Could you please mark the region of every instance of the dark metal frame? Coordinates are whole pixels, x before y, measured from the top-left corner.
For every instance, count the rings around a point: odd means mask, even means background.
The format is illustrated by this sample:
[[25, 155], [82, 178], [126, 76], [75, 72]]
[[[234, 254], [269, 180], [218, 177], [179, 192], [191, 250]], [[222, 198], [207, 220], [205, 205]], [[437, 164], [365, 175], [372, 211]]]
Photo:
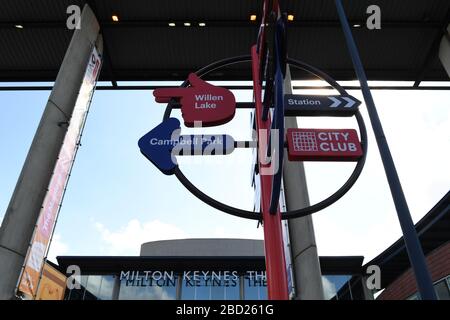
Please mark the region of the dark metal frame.
[[[450, 90], [450, 86], [420, 86], [416, 87], [412, 86], [369, 86], [370, 90], [396, 90], [407, 91], [411, 90], [420, 91], [424, 91], [428, 90], [433, 91], [445, 91]], [[106, 86], [102, 85], [96, 87], [96, 91], [117, 90], [154, 90], [162, 86], [150, 85], [128, 85]], [[38, 86], [34, 85], [30, 86], [19, 85], [21, 86], [0, 86], [0, 91], [51, 91], [53, 87], [44, 85]], [[303, 86], [293, 86], [293, 90], [309, 90], [314, 89], [318, 90], [329, 89], [333, 89], [333, 86]], [[230, 90], [251, 90], [253, 89], [251, 85], [224, 85], [224, 87]], [[361, 86], [347, 86], [340, 86], [345, 90], [361, 90]], [[180, 86], [163, 86], [166, 88], [174, 88]]]

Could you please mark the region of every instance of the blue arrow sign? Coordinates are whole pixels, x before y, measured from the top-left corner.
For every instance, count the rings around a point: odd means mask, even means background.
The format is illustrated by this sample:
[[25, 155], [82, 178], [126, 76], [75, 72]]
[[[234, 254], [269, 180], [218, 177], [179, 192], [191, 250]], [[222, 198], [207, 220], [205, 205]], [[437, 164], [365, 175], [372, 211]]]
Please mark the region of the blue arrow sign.
[[172, 150], [177, 143], [179, 138], [180, 128], [180, 123], [178, 119], [174, 118], [169, 118], [163, 122], [139, 139], [138, 144], [142, 154], [158, 168], [162, 172], [167, 175], [172, 175], [177, 165], [176, 159], [172, 155]]
[[198, 155], [223, 155], [231, 153], [235, 147], [235, 141], [230, 135], [180, 135], [180, 123], [178, 119], [174, 118], [169, 118], [160, 124], [141, 138], [138, 143], [141, 153], [149, 160], [160, 170], [167, 175], [173, 174], [175, 169], [178, 165], [175, 156]]

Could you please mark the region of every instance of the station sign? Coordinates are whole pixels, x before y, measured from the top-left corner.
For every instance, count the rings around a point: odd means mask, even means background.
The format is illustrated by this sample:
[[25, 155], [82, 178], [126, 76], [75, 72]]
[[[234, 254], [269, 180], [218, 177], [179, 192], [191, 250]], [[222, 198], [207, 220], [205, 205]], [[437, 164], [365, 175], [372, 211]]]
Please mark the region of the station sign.
[[188, 78], [190, 86], [186, 88], [162, 88], [152, 91], [157, 103], [168, 103], [172, 99], [180, 100], [181, 110], [185, 126], [190, 127], [194, 127], [196, 122], [201, 122], [201, 127], [217, 126], [228, 122], [234, 118], [236, 106], [235, 97], [231, 91], [225, 88], [215, 86], [208, 83], [199, 78], [196, 74], [191, 73]]
[[348, 95], [300, 95], [286, 94], [284, 97], [284, 107], [286, 116], [352, 116], [356, 113], [361, 102], [352, 96]]
[[352, 129], [296, 129], [292, 128], [287, 130], [288, 152], [288, 159], [291, 161], [357, 161], [363, 154], [363, 153], [356, 130]]
[[212, 135], [180, 135], [181, 130], [179, 120], [175, 118], [169, 118], [160, 124], [145, 135], [138, 141], [138, 145], [143, 155], [150, 161], [161, 171], [165, 174], [172, 175], [177, 165], [176, 156], [199, 155], [225, 155], [234, 151], [235, 145], [235, 141], [231, 136], [222, 134]]

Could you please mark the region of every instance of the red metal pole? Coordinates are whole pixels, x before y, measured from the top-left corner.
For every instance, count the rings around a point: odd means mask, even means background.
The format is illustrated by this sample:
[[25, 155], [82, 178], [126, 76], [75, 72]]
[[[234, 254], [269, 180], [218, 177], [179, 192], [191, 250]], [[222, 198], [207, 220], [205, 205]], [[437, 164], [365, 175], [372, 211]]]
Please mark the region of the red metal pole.
[[[270, 214], [269, 210], [270, 204], [272, 185], [272, 175], [264, 174], [264, 171], [270, 170], [271, 164], [264, 164], [264, 159], [266, 152], [267, 144], [259, 143], [258, 149], [259, 155], [259, 168], [261, 183], [261, 208], [263, 217], [264, 237], [267, 284], [268, 286], [268, 298], [271, 300], [288, 300], [287, 277], [283, 243], [280, 211], [278, 207], [276, 214]], [[270, 117], [265, 121], [262, 120], [262, 114], [263, 110], [262, 101], [262, 90], [260, 80], [260, 74], [259, 70], [260, 66], [256, 45], [251, 48], [253, 82], [254, 90], [256, 127], [258, 134], [258, 141], [267, 141], [271, 125]]]

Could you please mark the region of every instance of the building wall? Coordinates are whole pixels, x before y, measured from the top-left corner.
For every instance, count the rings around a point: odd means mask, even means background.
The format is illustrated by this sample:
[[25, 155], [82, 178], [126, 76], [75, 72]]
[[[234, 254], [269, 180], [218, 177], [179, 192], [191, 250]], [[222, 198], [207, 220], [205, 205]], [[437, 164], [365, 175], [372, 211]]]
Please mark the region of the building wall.
[[[406, 299], [417, 292], [416, 282], [411, 268], [410, 268], [398, 278], [379, 295], [377, 299], [380, 300], [402, 300]], [[433, 282], [437, 281], [449, 275], [450, 275], [450, 242], [447, 242], [427, 255], [426, 259]]]
[[264, 256], [264, 244], [263, 240], [240, 239], [220, 239], [214, 238], [208, 239], [203, 238], [199, 239], [190, 239], [170, 240], [154, 241], [145, 243], [141, 245], [140, 256], [151, 256], [155, 257], [160, 256], [166, 257], [169, 256], [175, 257], [182, 256], [191, 256], [189, 257], [203, 256], [212, 257], [219, 256], [223, 257], [230, 256], [236, 257], [240, 256], [251, 257], [259, 257]]

